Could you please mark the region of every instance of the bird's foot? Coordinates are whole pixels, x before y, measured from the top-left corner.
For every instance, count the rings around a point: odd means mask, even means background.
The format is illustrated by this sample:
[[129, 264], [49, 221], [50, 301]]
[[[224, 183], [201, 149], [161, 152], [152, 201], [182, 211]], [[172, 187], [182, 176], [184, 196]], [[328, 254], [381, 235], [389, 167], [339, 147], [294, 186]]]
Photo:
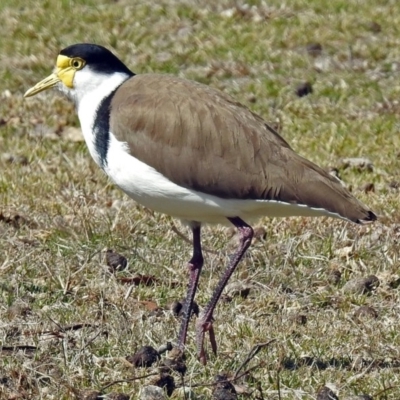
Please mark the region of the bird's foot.
[[204, 343], [205, 333], [208, 331], [212, 350], [215, 355], [217, 354], [217, 347], [213, 325], [212, 318], [210, 320], [206, 320], [204, 317], [200, 317], [196, 324], [196, 341], [199, 361], [205, 366], [207, 362], [207, 355], [204, 348]]

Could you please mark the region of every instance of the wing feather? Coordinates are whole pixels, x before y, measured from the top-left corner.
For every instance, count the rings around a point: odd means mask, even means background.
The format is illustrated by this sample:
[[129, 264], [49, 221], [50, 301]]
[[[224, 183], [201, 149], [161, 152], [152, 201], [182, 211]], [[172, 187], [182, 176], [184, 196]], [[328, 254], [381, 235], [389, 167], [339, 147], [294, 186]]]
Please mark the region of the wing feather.
[[224, 198], [241, 199], [274, 200], [325, 209], [357, 222], [371, 218], [372, 214], [345, 189], [338, 180], [319, 167], [295, 153], [284, 139], [260, 117], [227, 95], [208, 86], [166, 75], [147, 74], [134, 76], [121, 86], [112, 100], [111, 107], [118, 112], [111, 117], [110, 128], [117, 139], [127, 143], [133, 156], [154, 168], [177, 185]]

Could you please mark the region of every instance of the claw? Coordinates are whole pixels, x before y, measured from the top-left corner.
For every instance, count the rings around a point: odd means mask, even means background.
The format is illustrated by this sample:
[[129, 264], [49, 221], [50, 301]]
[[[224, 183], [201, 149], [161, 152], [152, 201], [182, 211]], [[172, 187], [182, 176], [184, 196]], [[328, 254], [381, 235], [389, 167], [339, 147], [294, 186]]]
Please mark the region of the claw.
[[217, 355], [217, 344], [216, 342], [214, 329], [212, 324], [210, 324], [209, 332], [209, 336], [211, 344], [211, 345], [214, 355]]
[[199, 361], [200, 361], [202, 365], [206, 365], [207, 363], [207, 356], [204, 350], [204, 349], [203, 345], [202, 347], [199, 354]]
[[215, 337], [215, 334], [212, 321], [206, 321], [201, 317], [200, 317], [196, 327], [197, 335], [196, 333], [196, 338], [198, 353], [198, 357], [200, 361], [205, 366], [207, 362], [207, 354], [204, 348], [204, 343], [205, 333], [208, 331], [212, 350], [215, 355], [217, 354], [217, 345]]

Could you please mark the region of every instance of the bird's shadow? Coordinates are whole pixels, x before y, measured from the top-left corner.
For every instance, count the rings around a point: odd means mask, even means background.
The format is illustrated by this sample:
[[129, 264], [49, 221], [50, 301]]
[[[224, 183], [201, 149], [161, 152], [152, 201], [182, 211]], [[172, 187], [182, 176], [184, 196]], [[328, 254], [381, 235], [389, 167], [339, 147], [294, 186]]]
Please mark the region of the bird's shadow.
[[389, 360], [383, 359], [375, 359], [353, 358], [346, 357], [340, 358], [331, 358], [327, 360], [324, 360], [317, 357], [306, 356], [297, 359], [289, 357], [282, 360], [281, 365], [282, 368], [288, 370], [296, 370], [302, 367], [309, 367], [321, 370], [332, 368], [354, 370], [361, 370], [366, 368], [371, 369], [375, 369], [400, 368], [400, 359], [393, 359]]

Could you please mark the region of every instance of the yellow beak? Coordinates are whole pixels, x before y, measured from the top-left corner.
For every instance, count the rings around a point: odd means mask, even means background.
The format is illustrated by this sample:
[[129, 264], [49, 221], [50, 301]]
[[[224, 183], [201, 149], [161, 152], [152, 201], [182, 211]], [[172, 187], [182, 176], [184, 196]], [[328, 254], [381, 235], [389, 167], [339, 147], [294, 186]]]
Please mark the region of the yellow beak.
[[[75, 68], [71, 65], [72, 59], [68, 57], [63, 55], [58, 55], [57, 60], [56, 69], [53, 74], [44, 79], [28, 90], [24, 95], [24, 97], [28, 97], [33, 96], [40, 92], [48, 89], [53, 87], [61, 81], [65, 86], [69, 88], [73, 88], [73, 82], [75, 73], [77, 69], [75, 66]], [[83, 60], [80, 60], [82, 68], [85, 65]]]
[[61, 82], [61, 80], [58, 75], [58, 72], [56, 72], [44, 79], [28, 90], [26, 92], [23, 97], [30, 97], [35, 95], [38, 93], [48, 89], [55, 86], [57, 83]]

